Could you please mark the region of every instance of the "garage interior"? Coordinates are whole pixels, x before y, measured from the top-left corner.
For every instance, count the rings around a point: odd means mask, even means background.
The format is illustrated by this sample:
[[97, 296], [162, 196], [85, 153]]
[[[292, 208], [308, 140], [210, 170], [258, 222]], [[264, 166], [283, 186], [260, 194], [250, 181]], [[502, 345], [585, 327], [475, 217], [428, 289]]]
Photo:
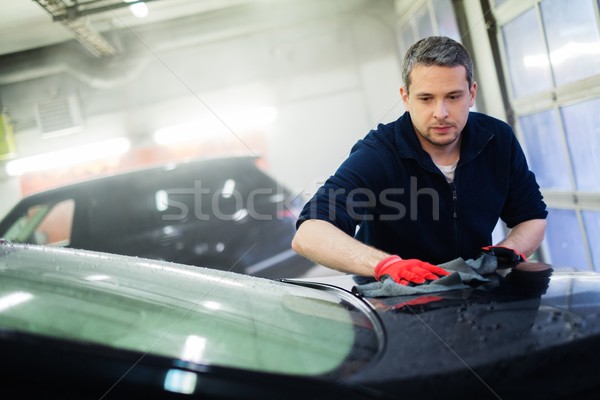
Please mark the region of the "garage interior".
[[404, 111], [399, 94], [402, 57], [409, 45], [423, 36], [444, 35], [461, 41], [472, 53], [479, 90], [475, 109], [511, 123], [539, 182], [549, 209], [548, 230], [538, 258], [558, 268], [600, 271], [600, 57], [600, 2], [596, 0], [129, 0], [0, 0], [0, 192], [0, 217], [26, 195], [68, 183], [151, 164], [202, 157], [247, 154], [262, 156], [268, 172], [307, 200], [346, 156], [352, 145], [378, 124], [394, 121]]

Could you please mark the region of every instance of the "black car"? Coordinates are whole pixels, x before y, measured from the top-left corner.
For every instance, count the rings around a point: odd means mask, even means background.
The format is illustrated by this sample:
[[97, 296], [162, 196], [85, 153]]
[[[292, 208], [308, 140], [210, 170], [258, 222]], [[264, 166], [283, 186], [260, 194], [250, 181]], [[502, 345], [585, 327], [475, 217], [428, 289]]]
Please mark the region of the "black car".
[[316, 265], [292, 252], [290, 243], [295, 232], [295, 222], [303, 201], [258, 168], [260, 159], [252, 156], [207, 159], [169, 164], [108, 176], [31, 195], [21, 200], [0, 222], [0, 237], [15, 243], [31, 243], [91, 250], [156, 259], [232, 271], [271, 278], [297, 277], [307, 273]]
[[600, 388], [596, 358], [600, 348], [600, 274], [593, 273], [554, 271], [546, 264], [522, 263], [515, 268], [487, 275], [485, 284], [457, 290], [410, 296], [365, 297], [349, 275], [313, 279], [273, 280], [212, 269], [90, 251], [0, 242], [0, 379], [4, 393], [16, 393], [19, 398], [102, 399], [437, 399], [597, 399]]

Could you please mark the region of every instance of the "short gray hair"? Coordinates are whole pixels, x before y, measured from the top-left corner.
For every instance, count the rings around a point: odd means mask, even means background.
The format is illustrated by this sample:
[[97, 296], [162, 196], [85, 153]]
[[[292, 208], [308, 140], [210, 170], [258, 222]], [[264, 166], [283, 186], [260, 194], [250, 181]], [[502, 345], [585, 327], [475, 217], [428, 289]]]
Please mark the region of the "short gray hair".
[[431, 36], [418, 41], [410, 47], [406, 53], [403, 64], [402, 76], [406, 91], [408, 93], [410, 82], [410, 75], [415, 65], [420, 64], [428, 66], [432, 65], [449, 67], [463, 66], [466, 71], [466, 77], [470, 88], [474, 83], [473, 72], [473, 63], [469, 53], [463, 45], [456, 41], [450, 38], [442, 36]]

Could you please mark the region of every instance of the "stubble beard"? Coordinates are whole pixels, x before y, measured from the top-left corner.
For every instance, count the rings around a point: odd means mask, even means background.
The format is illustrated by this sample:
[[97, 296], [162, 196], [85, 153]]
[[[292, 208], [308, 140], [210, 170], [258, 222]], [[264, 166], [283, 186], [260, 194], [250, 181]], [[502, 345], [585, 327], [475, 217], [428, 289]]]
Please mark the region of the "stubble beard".
[[440, 140], [436, 140], [435, 134], [429, 132], [423, 133], [418, 131], [418, 135], [428, 143], [438, 148], [442, 148], [450, 146], [458, 141], [460, 137], [460, 132], [452, 135], [450, 138], [446, 135]]

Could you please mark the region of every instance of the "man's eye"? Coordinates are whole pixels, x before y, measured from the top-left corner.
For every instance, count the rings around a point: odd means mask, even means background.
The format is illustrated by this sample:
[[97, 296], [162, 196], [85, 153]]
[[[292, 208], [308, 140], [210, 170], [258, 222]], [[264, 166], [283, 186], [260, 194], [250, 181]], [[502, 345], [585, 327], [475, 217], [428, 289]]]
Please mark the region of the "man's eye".
[[420, 97], [419, 100], [425, 102], [431, 100], [431, 98], [429, 97]]

